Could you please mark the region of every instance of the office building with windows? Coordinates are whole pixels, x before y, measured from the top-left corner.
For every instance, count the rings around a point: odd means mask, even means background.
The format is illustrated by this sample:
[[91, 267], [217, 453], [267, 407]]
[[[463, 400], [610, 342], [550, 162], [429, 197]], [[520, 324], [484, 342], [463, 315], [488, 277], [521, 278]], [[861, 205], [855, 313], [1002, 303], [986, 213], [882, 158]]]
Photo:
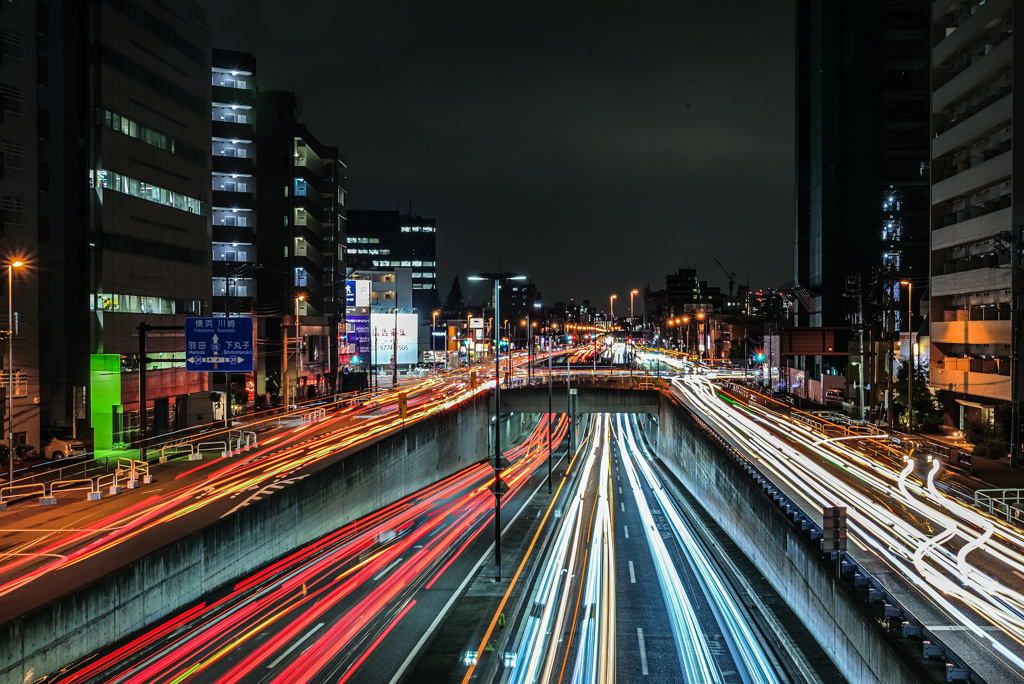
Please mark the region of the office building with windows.
[[337, 385], [340, 356], [339, 339], [345, 340], [345, 299], [344, 295], [346, 227], [346, 163], [337, 148], [322, 144], [300, 121], [296, 94], [284, 91], [260, 91], [256, 97], [259, 128], [255, 144], [260, 165], [256, 180], [255, 207], [259, 222], [255, 276], [259, 295], [256, 306], [261, 364], [257, 372], [256, 393], [279, 395], [292, 403], [333, 392]]
[[947, 423], [959, 428], [971, 414], [991, 419], [996, 402], [1009, 402], [1013, 396], [1011, 380], [1015, 371], [1012, 366], [1012, 321], [1013, 277], [1012, 251], [1020, 245], [1024, 208], [1013, 200], [1013, 180], [1024, 156], [1015, 153], [1012, 124], [1016, 93], [1023, 92], [1017, 84], [1013, 27], [1014, 4], [1012, 0], [989, 0], [985, 3], [953, 1], [935, 4], [932, 20], [931, 149], [931, 221], [930, 380], [933, 388], [945, 390]]
[[421, 326], [430, 324], [432, 312], [440, 307], [436, 278], [436, 220], [401, 213], [397, 211], [353, 209], [348, 214], [347, 256], [349, 265], [362, 269], [389, 271], [399, 268], [411, 268], [412, 288], [412, 305], [419, 314]]
[[[209, 41], [204, 8], [188, 0], [168, 4], [151, 0], [124, 3], [95, 0], [55, 3], [32, 0], [0, 2], [0, 87], [3, 113], [0, 146], [4, 159], [0, 191], [3, 207], [1, 257], [5, 264], [17, 259], [25, 265], [13, 270], [14, 368], [16, 375], [14, 440], [38, 445], [40, 426], [75, 430], [99, 451], [137, 440], [143, 420], [156, 432], [211, 418], [206, 376], [184, 372], [183, 317], [211, 313]], [[148, 397], [143, 407], [139, 395], [139, 323], [170, 328], [147, 338]]]
[[[13, 309], [9, 316], [4, 295], [0, 329], [7, 331], [10, 322], [14, 324], [15, 335], [12, 341], [13, 361], [9, 359], [6, 337], [0, 338], [3, 362], [0, 378], [0, 412], [1, 442], [7, 444], [9, 430], [14, 436], [14, 444], [39, 445], [41, 387], [39, 373], [40, 310], [38, 304], [40, 293], [40, 225], [46, 231], [49, 218], [47, 203], [51, 191], [49, 158], [44, 162], [36, 151], [50, 148], [50, 134], [45, 117], [37, 113], [50, 111], [42, 106], [39, 98], [48, 99], [50, 52], [40, 51], [38, 42], [49, 39], [49, 27], [40, 23], [34, 2], [0, 3], [0, 210], [0, 265], [6, 280], [8, 264], [18, 261], [26, 265], [11, 270]], [[9, 377], [13, 374], [13, 412], [7, 410]], [[48, 235], [43, 235], [43, 243], [48, 242]]]
[[[911, 279], [915, 303], [925, 297], [928, 267], [928, 136], [929, 20], [933, 4], [925, 0], [887, 0], [869, 5], [800, 0], [796, 4], [796, 199], [794, 292], [800, 305], [796, 319], [798, 326], [850, 328], [873, 325], [890, 344], [896, 329], [907, 329], [907, 288], [900, 289], [900, 280]], [[846, 356], [804, 356], [795, 361], [813, 380], [825, 373], [844, 372]], [[842, 333], [838, 348], [845, 352], [859, 339], [851, 333]], [[923, 319], [915, 316], [912, 325], [920, 327]], [[883, 367], [878, 383], [886, 381]]]

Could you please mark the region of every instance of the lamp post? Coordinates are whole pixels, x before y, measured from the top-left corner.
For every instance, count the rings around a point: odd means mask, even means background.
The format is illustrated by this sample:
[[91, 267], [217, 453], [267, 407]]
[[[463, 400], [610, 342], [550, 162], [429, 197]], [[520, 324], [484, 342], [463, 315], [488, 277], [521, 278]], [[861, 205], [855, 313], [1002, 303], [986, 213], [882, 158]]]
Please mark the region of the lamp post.
[[500, 321], [500, 285], [503, 280], [513, 280], [517, 281], [526, 280], [526, 275], [509, 275], [500, 273], [495, 274], [491, 273], [472, 276], [468, 276], [466, 280], [477, 281], [484, 281], [489, 280], [493, 281], [494, 303], [494, 323], [491, 327], [495, 358], [495, 405], [494, 460], [492, 467], [495, 472], [494, 486], [495, 504], [495, 582], [501, 582], [501, 533], [500, 508], [502, 489], [501, 471], [504, 467], [500, 443], [500, 355], [498, 351], [500, 340], [500, 333], [497, 328]]
[[698, 321], [697, 325], [698, 341], [697, 345], [698, 355], [698, 364], [702, 363], [703, 351], [703, 346], [704, 340], [702, 332], [702, 322], [705, 317], [705, 313], [701, 312], [697, 314]]
[[634, 308], [633, 301], [634, 295], [638, 294], [638, 289], [633, 289], [630, 293], [630, 338], [633, 330], [632, 325], [633, 327]]
[[616, 294], [612, 294], [610, 297], [610, 320], [613, 324], [614, 320], [614, 300], [618, 298]]
[[436, 356], [434, 339], [435, 337], [436, 319], [440, 312], [438, 311], [433, 311], [432, 315], [431, 338], [431, 349], [432, 363], [436, 371]]
[[912, 434], [913, 426], [912, 410], [913, 392], [913, 377], [915, 366], [914, 352], [912, 330], [912, 283], [908, 280], [900, 280], [901, 285], [906, 285], [908, 289], [908, 301], [907, 305], [908, 315], [907, 325], [908, 331], [908, 424], [908, 434]]
[[[7, 403], [8, 423], [9, 471], [10, 481], [13, 486], [14, 477], [13, 408], [13, 381], [14, 377], [13, 366], [13, 299], [12, 295], [13, 287], [13, 269], [22, 267], [24, 262], [16, 260], [8, 263], [8, 329], [7, 333], [8, 345], [8, 399]], [[145, 419], [144, 410], [140, 412], [141, 420]]]
[[[688, 316], [683, 316], [681, 320], [684, 326], [685, 325], [684, 333], [685, 343], [687, 353], [690, 353], [689, 324], [690, 321]], [[677, 320], [677, 326], [679, 321]]]
[[296, 372], [296, 404], [298, 404], [301, 397], [299, 393], [299, 383], [301, 375], [301, 337], [299, 319], [299, 303], [305, 299], [305, 295], [298, 295], [295, 299], [295, 338]]
[[398, 387], [398, 369], [397, 358], [398, 346], [397, 329], [399, 308], [396, 306], [394, 310], [393, 343], [392, 372], [393, 389]]

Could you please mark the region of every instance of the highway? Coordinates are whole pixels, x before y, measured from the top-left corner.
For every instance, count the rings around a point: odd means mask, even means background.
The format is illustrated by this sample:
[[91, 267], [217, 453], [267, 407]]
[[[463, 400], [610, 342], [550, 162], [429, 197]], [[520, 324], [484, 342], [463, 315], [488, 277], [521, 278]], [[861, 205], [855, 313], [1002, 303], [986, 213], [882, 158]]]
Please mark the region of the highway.
[[[462, 579], [472, 573], [489, 554], [487, 532], [493, 523], [493, 471], [485, 464], [478, 464], [338, 530], [250, 576], [237, 580], [232, 588], [183, 609], [126, 644], [71, 665], [47, 682], [113, 682], [132, 684], [197, 681], [289, 683], [331, 681], [390, 681], [434, 618], [464, 586]], [[515, 509], [546, 480], [547, 424], [541, 419], [528, 439], [504, 453], [511, 463], [502, 475], [510, 490], [503, 498], [503, 509]], [[552, 426], [552, 443], [556, 445], [565, 438], [569, 420], [559, 415]]]
[[827, 506], [847, 506], [852, 556], [886, 584], [940, 638], [990, 682], [1024, 682], [1024, 597], [1020, 592], [1024, 575], [1024, 535], [1019, 529], [975, 509], [935, 486], [941, 463], [920, 461], [893, 451], [865, 452], [857, 447], [873, 440], [832, 440], [806, 425], [758, 406], [723, 396], [707, 376], [689, 375], [673, 380], [673, 391], [739, 451], [754, 462], [811, 515]]
[[[539, 567], [529, 593], [529, 603], [515, 626], [516, 635], [502, 680], [515, 684], [538, 682], [744, 682], [758, 684], [818, 681], [806, 662], [797, 667], [781, 645], [774, 634], [740, 600], [737, 580], [709, 550], [709, 544], [685, 518], [677, 499], [664, 485], [661, 475], [652, 464], [653, 456], [640, 433], [640, 417], [598, 415], [563, 484], [565, 495], [552, 503], [559, 512], [540, 545], [530, 545]], [[474, 674], [472, 666], [462, 680], [467, 683]]]
[[[207, 460], [197, 464], [181, 462], [169, 477], [100, 502], [76, 502], [41, 508], [30, 504], [15, 506], [3, 513], [0, 546], [0, 619], [6, 620], [75, 586], [61, 581], [64, 576], [71, 582], [84, 582], [166, 541], [165, 534], [183, 534], [272, 492], [316, 471], [348, 450], [402, 426], [398, 412], [397, 393], [389, 393], [343, 409], [314, 422], [285, 421], [285, 427], [263, 438], [258, 448], [230, 458]], [[418, 420], [462, 401], [487, 388], [484, 380], [474, 390], [461, 378], [436, 377], [420, 381], [402, 390], [408, 392], [408, 421]], [[47, 576], [47, 583], [36, 581]]]

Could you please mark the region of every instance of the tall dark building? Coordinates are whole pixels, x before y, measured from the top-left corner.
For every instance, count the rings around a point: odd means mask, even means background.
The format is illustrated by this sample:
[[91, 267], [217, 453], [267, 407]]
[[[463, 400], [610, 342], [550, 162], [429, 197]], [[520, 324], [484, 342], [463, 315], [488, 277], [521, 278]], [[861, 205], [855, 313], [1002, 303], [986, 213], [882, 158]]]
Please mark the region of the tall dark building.
[[143, 0], [133, 2], [10, 0], [0, 5], [0, 87], [3, 97], [2, 145], [3, 265], [19, 260], [25, 265], [13, 270], [14, 361], [4, 369], [15, 369], [14, 441], [40, 445], [39, 427], [76, 429], [100, 451], [137, 438], [142, 420], [157, 431], [182, 426], [201, 413], [210, 417], [206, 375], [185, 373], [182, 335], [152, 336], [146, 351], [161, 362], [150, 362], [148, 402], [140, 410], [138, 325], [184, 326], [184, 316], [210, 313], [210, 134], [209, 39], [203, 6], [187, 0], [171, 3]]
[[289, 398], [309, 398], [333, 390], [338, 375], [339, 337], [345, 333], [344, 266], [346, 165], [337, 148], [322, 144], [299, 120], [296, 94], [283, 91], [260, 91], [257, 97], [258, 134], [256, 147], [260, 165], [256, 183], [257, 193], [255, 203], [260, 229], [256, 253], [259, 265], [256, 270], [258, 327], [257, 341], [263, 361], [262, 370], [257, 371], [257, 393], [281, 394]]
[[[897, 286], [901, 278], [920, 278], [921, 287], [914, 290], [915, 299], [922, 295], [928, 270], [928, 143], [929, 31], [930, 3], [923, 0], [889, 0], [869, 5], [811, 0], [797, 0], [796, 203], [795, 282], [801, 304], [797, 324], [813, 326], [848, 326], [855, 322], [859, 303], [880, 319], [882, 309], [906, 311]], [[807, 364], [812, 377], [821, 377], [821, 358]], [[879, 302], [874, 312], [871, 301]]]
[[432, 311], [440, 306], [436, 277], [436, 220], [401, 213], [397, 211], [353, 209], [348, 212], [347, 253], [348, 266], [369, 270], [391, 271], [395, 268], [412, 268], [413, 305], [418, 312], [421, 325], [430, 324]]
[[993, 419], [997, 404], [1010, 402], [1017, 426], [1011, 439], [1014, 459], [1020, 459], [1023, 424], [1020, 409], [1024, 396], [1024, 314], [1019, 310], [1022, 284], [1020, 268], [1014, 268], [1012, 252], [1020, 247], [1024, 225], [1024, 203], [1015, 201], [1013, 184], [1019, 167], [1024, 175], [1024, 154], [1015, 154], [1013, 119], [1024, 107], [1024, 82], [1016, 68], [1016, 57], [1024, 51], [1024, 44], [1014, 44], [1014, 1], [990, 0], [986, 3], [953, 1], [937, 4], [932, 17], [931, 269], [930, 296], [930, 383], [944, 392], [946, 424], [962, 429], [970, 418]]

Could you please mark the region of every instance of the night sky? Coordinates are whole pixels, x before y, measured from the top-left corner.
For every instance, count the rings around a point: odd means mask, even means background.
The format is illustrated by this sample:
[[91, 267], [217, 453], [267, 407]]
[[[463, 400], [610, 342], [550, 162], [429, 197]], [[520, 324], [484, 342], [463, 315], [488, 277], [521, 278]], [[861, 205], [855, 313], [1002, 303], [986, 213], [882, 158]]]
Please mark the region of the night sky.
[[[577, 2], [321, 1], [207, 0], [213, 45], [256, 54], [260, 87], [293, 89], [301, 96], [303, 120], [324, 143], [337, 145], [348, 160], [349, 207], [409, 211], [438, 220], [438, 286], [443, 301], [455, 276], [501, 268], [525, 273], [535, 280], [546, 302], [587, 299], [604, 311], [610, 293], [619, 293], [617, 314], [625, 312], [630, 288], [664, 287], [664, 275], [684, 266], [696, 266], [701, 277], [726, 289], [727, 278], [712, 260], [716, 257], [752, 287], [785, 285], [792, 280], [793, 210], [793, 1], [715, 3], [683, 1], [629, 3], [594, 0]], [[485, 293], [464, 283], [464, 292], [479, 304]]]

